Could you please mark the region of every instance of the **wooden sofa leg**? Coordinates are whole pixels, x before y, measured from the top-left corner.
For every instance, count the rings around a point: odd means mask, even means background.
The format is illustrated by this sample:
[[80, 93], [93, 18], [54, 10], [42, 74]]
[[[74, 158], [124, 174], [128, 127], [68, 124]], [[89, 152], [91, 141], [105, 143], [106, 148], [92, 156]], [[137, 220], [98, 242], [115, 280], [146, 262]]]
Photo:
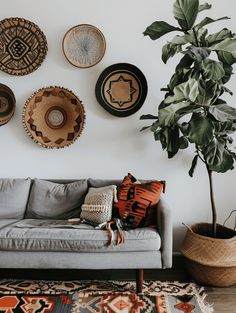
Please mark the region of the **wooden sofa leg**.
[[142, 293], [143, 282], [144, 278], [144, 270], [142, 269], [136, 269], [136, 292], [138, 293]]

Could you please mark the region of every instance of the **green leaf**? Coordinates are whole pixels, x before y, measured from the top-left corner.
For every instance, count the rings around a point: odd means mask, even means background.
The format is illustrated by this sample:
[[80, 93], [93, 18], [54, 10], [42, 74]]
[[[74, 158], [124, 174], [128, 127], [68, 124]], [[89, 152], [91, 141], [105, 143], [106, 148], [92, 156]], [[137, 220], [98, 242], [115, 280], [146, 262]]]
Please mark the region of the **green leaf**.
[[164, 102], [164, 100], [159, 104], [158, 109], [159, 110], [167, 106]]
[[208, 10], [212, 8], [212, 5], [208, 4], [209, 3], [205, 3], [201, 5], [200, 4], [198, 11], [199, 13], [205, 10]]
[[[176, 71], [173, 76], [172, 76], [170, 81], [168, 85], [168, 90], [166, 91], [171, 91], [170, 95], [172, 95], [175, 87], [189, 80], [192, 76], [192, 74], [194, 70], [192, 67], [192, 69], [187, 67], [185, 69], [184, 65], [181, 70], [179, 66], [179, 70], [178, 71], [176, 67]], [[165, 95], [168, 96], [169, 94]], [[192, 61], [193, 63], [193, 60]]]
[[160, 127], [160, 125], [159, 120], [155, 122], [154, 122], [151, 127], [151, 131], [154, 132], [156, 132]]
[[220, 165], [222, 162], [224, 149], [225, 143], [223, 140], [218, 140], [217, 138], [213, 138], [212, 140], [208, 142], [208, 144], [203, 151], [205, 161], [206, 161], [208, 166], [212, 166], [216, 167]]
[[236, 153], [233, 152], [228, 150], [228, 151], [232, 156], [235, 161], [236, 159]]
[[157, 140], [160, 140], [163, 150], [167, 150], [168, 156], [170, 158], [172, 158], [179, 150], [179, 129], [176, 125], [172, 127], [166, 127], [162, 128], [158, 135], [159, 139], [157, 137]]
[[231, 37], [230, 39], [228, 38], [210, 47], [211, 50], [214, 51], [220, 51], [227, 52], [232, 54], [232, 56], [236, 58], [236, 38], [232, 39]]
[[145, 35], [143, 36], [148, 36], [153, 40], [155, 40], [170, 32], [175, 31], [180, 29], [178, 28], [173, 26], [163, 21], [157, 21], [151, 24], [151, 25], [147, 27], [143, 34]]
[[178, 35], [176, 35], [171, 41], [172, 44], [181, 45], [183, 45], [189, 42], [189, 36], [190, 35], [186, 34], [182, 36]]
[[184, 122], [181, 124], [179, 124], [179, 127], [183, 135], [186, 137], [188, 136], [189, 124], [190, 123]]
[[221, 160], [221, 163], [217, 165], [210, 165], [209, 168], [212, 172], [213, 171], [220, 173], [224, 173], [228, 171], [233, 169], [234, 159], [233, 155], [230, 153], [225, 149], [224, 149]]
[[179, 139], [179, 130], [178, 126], [174, 126], [174, 127], [168, 129], [168, 137], [167, 146], [168, 158], [172, 158], [178, 153], [179, 149], [179, 144], [180, 146]]
[[218, 83], [216, 82], [211, 80], [199, 79], [199, 94], [197, 98], [197, 103], [201, 105], [209, 106], [211, 104], [215, 102], [214, 98], [220, 96], [221, 90]]
[[173, 45], [173, 44], [169, 42], [168, 44], [167, 42], [167, 44], [163, 46], [162, 51], [162, 59], [165, 64], [166, 64], [169, 58], [172, 57], [179, 52], [182, 51], [181, 45]]
[[199, 6], [199, 0], [190, 0], [192, 1], [186, 0], [176, 0], [174, 4], [174, 11], [173, 11], [175, 19], [176, 19], [183, 30], [187, 30], [191, 29], [195, 22], [196, 18], [198, 14]]
[[193, 177], [194, 172], [197, 165], [198, 157], [198, 155], [195, 155], [195, 157], [193, 159], [191, 167], [188, 173], [189, 173], [190, 177]]
[[235, 63], [236, 63], [236, 55], [235, 57], [232, 53], [221, 51], [217, 51], [217, 53], [219, 60], [223, 62], [223, 63], [231, 66], [232, 65]]
[[236, 109], [223, 103], [221, 104], [210, 106], [209, 111], [209, 113], [213, 115], [215, 119], [221, 122], [226, 122], [230, 120], [236, 120]]
[[189, 42], [189, 38], [188, 40], [189, 35], [187, 35], [181, 36], [177, 35], [169, 42], [167, 42], [167, 44], [163, 46], [162, 53], [162, 59], [165, 64], [171, 56], [172, 57], [177, 53], [181, 51], [182, 51], [182, 45], [183, 45]]
[[189, 144], [188, 139], [184, 136], [183, 136], [179, 138], [180, 145], [180, 149], [184, 149], [188, 148]]
[[195, 102], [196, 99], [199, 94], [198, 83], [195, 79], [189, 79], [188, 81], [181, 84], [180, 84], [174, 88], [174, 94], [173, 96], [169, 96], [165, 99], [165, 103], [169, 104], [170, 103], [179, 102], [185, 100], [190, 100], [191, 102]]
[[221, 41], [232, 37], [232, 32], [229, 30], [225, 28], [220, 31], [216, 33], [209, 35], [206, 39], [206, 40], [208, 44], [208, 46], [221, 42]]
[[203, 61], [203, 60], [209, 56], [210, 52], [210, 50], [206, 48], [191, 46], [190, 46], [185, 53], [190, 55], [191, 58], [196, 61], [199, 62]]
[[173, 124], [181, 117], [178, 113], [181, 109], [189, 107], [189, 102], [180, 102], [178, 103], [174, 103], [166, 107], [159, 110], [159, 121], [162, 126], [169, 126]]
[[215, 19], [214, 19], [207, 17], [203, 19], [200, 23], [194, 26], [195, 29], [197, 30], [207, 25], [218, 21], [225, 20], [231, 19], [230, 18], [226, 16], [221, 18]]
[[215, 132], [217, 135], [217, 137], [224, 136], [228, 134], [232, 133], [236, 130], [234, 128], [233, 121], [229, 121], [225, 122], [218, 122], [214, 123]]
[[[160, 140], [162, 147], [163, 151], [164, 150], [167, 148], [168, 136], [168, 128], [162, 128], [160, 132], [159, 133], [159, 139], [156, 140]], [[154, 136], [155, 138], [155, 134], [154, 132]]]
[[222, 79], [222, 83], [225, 84], [229, 81], [233, 73], [233, 67], [230, 65], [223, 63], [223, 65], [225, 73], [224, 77]]
[[219, 98], [217, 98], [217, 99], [213, 104], [213, 105], [224, 104], [222, 103], [226, 104], [228, 103], [224, 100]]
[[156, 116], [149, 114], [145, 114], [147, 115], [142, 115], [140, 118], [140, 120], [145, 120], [154, 119], [158, 119], [158, 116]]
[[144, 127], [143, 127], [140, 129], [140, 133], [141, 132], [145, 130], [150, 129], [151, 126], [146, 126]]
[[154, 137], [155, 141], [159, 141], [160, 139], [160, 132], [154, 132]]
[[199, 45], [204, 47], [205, 46], [206, 48], [207, 44], [206, 39], [208, 32], [209, 31], [205, 28], [200, 28], [200, 29], [195, 32], [197, 32], [197, 36], [199, 44]]
[[202, 63], [202, 68], [204, 73], [207, 78], [214, 81], [218, 81], [222, 79], [225, 75], [225, 73], [222, 62], [218, 62], [210, 59], [204, 59]]
[[169, 84], [168, 85], [168, 89], [173, 93], [174, 88], [181, 83], [182, 83], [182, 74], [180, 77], [179, 73], [174, 73], [170, 80]]
[[233, 96], [233, 92], [228, 88], [224, 86], [222, 86], [222, 88], [223, 92], [227, 92], [228, 93], [232, 96]]
[[176, 71], [181, 71], [185, 68], [190, 68], [192, 65], [194, 61], [188, 54], [185, 54], [183, 58], [180, 61], [176, 68]]
[[233, 138], [227, 135], [221, 138], [225, 139], [225, 142], [226, 140], [229, 144], [233, 144]]
[[209, 143], [213, 138], [213, 134], [214, 128], [213, 122], [206, 117], [197, 114], [193, 114], [192, 118], [189, 124], [188, 135], [189, 141], [198, 145], [205, 145]]
[[190, 30], [187, 32], [189, 41], [189, 43], [193, 45], [193, 46], [202, 47], [207, 47], [206, 41], [206, 37], [208, 33], [208, 30], [204, 28], [197, 29], [196, 30], [194, 26], [194, 28]]

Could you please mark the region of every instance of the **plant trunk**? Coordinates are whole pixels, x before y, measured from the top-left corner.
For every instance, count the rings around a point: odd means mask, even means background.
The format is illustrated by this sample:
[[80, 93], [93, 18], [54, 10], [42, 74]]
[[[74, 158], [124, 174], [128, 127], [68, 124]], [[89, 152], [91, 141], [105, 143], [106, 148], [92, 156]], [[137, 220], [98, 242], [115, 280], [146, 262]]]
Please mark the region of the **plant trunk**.
[[207, 166], [208, 176], [209, 177], [210, 193], [211, 204], [212, 212], [212, 232], [214, 237], [216, 237], [217, 233], [217, 216], [215, 203], [214, 196], [213, 185], [212, 176], [212, 172]]

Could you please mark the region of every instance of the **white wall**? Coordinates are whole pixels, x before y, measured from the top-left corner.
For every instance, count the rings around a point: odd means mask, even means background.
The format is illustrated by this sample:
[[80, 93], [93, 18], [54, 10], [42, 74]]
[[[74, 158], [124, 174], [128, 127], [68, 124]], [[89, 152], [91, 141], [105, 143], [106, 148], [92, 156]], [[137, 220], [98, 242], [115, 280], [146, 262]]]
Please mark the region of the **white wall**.
[[[177, 60], [173, 59], [165, 66], [161, 60], [161, 47], [168, 37], [155, 42], [143, 37], [142, 33], [149, 24], [158, 19], [175, 23], [172, 17], [172, 0], [121, 0], [117, 1], [105, 0], [42, 0], [38, 1], [26, 0], [1, 0], [0, 18], [13, 17], [23, 17], [36, 23], [47, 35], [49, 50], [46, 60], [38, 70], [28, 76], [22, 77], [13, 77], [0, 72], [0, 82], [9, 85], [15, 93], [17, 100], [17, 110], [10, 123], [0, 128], [0, 177], [80, 178], [85, 177], [108, 178], [122, 178], [128, 171], [140, 178], [149, 178], [164, 179], [168, 182], [166, 196], [173, 212], [176, 248], [182, 239], [185, 229], [180, 223], [184, 222], [188, 224], [211, 219], [207, 177], [204, 167], [199, 166], [192, 180], [187, 173], [191, 163], [192, 156], [190, 151], [184, 151], [172, 160], [168, 160], [159, 143], [155, 143], [150, 132], [140, 134], [139, 129], [146, 124], [139, 120], [140, 115], [147, 113], [156, 113], [157, 106], [163, 98], [160, 88], [165, 86], [173, 72]], [[33, 142], [24, 131], [21, 121], [22, 108], [27, 98], [39, 88], [52, 85], [64, 86], [74, 91], [83, 101], [87, 116], [85, 129], [80, 139], [68, 148], [59, 150], [49, 150], [42, 148]], [[149, 92], [145, 103], [138, 113], [126, 118], [116, 118], [105, 111], [96, 101], [94, 91], [96, 80], [103, 69], [116, 62], [129, 62], [138, 66], [146, 76], [149, 86]], [[68, 28], [81, 23], [89, 23], [95, 25], [103, 31], [107, 41], [107, 50], [104, 58], [97, 66], [84, 70], [78, 69], [69, 64], [64, 57], [61, 48], [61, 39]], [[219, 174], [214, 176], [216, 198], [220, 221], [227, 216], [230, 210], [236, 207], [236, 197], [235, 186], [236, 170], [223, 175]], [[215, 17], [230, 15], [233, 19], [212, 25], [211, 30], [216, 31], [226, 26], [236, 32], [236, 0], [209, 0], [214, 6], [210, 16]], [[235, 91], [236, 75], [228, 86]], [[229, 98], [229, 104], [235, 104], [236, 97]]]

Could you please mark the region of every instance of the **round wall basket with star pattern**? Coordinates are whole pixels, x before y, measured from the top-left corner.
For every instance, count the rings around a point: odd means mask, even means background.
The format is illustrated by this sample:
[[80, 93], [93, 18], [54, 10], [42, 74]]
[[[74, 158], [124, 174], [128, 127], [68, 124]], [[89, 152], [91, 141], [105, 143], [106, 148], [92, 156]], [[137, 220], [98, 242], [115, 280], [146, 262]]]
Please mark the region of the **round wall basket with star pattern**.
[[81, 101], [73, 92], [65, 88], [59, 87], [46, 87], [48, 88], [43, 88], [34, 93], [27, 101], [24, 107], [23, 114], [23, 125], [29, 136], [38, 144], [46, 148], [62, 148], [71, 145], [80, 135], [83, 129], [85, 121], [85, 112]]
[[131, 64], [125, 63], [119, 63], [110, 66], [104, 70], [98, 79], [95, 90], [97, 100], [103, 108], [113, 115], [120, 117], [126, 117], [137, 112], [141, 107], [146, 99], [147, 93], [148, 88], [146, 79], [143, 73], [135, 66]]
[[31, 22], [22, 18], [8, 18], [0, 21], [0, 70], [12, 75], [23, 76], [21, 75], [26, 75], [34, 71], [41, 65], [45, 58], [48, 50], [47, 41], [45, 36], [38, 26]]

